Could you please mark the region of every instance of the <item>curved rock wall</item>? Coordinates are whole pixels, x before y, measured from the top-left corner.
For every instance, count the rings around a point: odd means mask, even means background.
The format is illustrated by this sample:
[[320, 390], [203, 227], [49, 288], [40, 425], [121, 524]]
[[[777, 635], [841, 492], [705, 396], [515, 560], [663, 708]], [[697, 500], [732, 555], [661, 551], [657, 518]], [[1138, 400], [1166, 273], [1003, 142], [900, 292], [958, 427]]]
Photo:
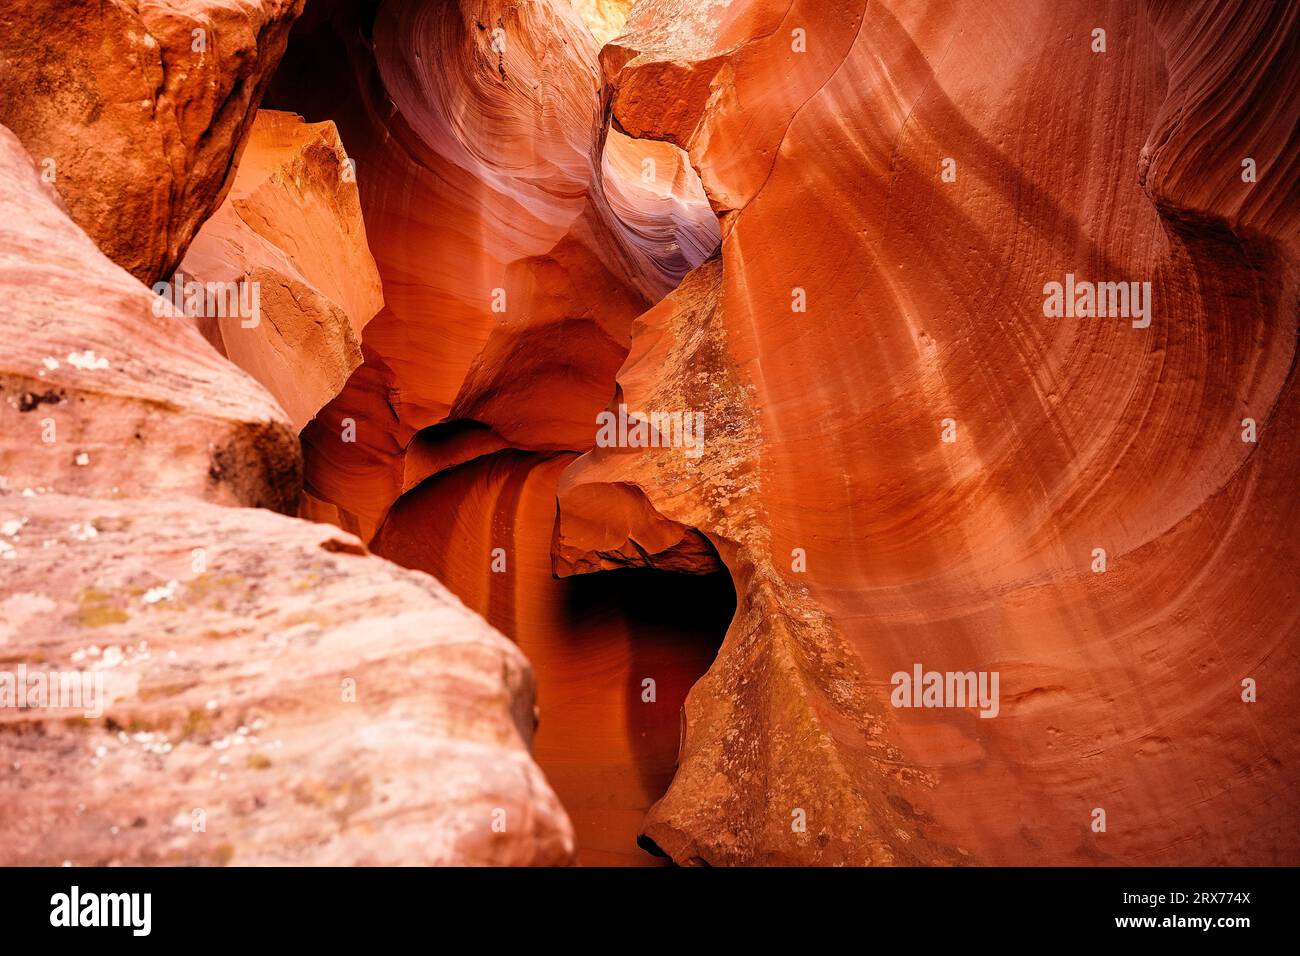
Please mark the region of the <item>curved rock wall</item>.
[[[1262, 863], [1295, 859], [1295, 577], [1293, 476], [1297, 291], [1286, 174], [1247, 187], [1241, 179], [1244, 144], [1275, 174], [1295, 159], [1282, 145], [1294, 134], [1293, 12], [1234, 20], [1232, 43], [1220, 45], [1209, 15], [1115, 4], [1087, 13], [1066, 4], [687, 4], [650, 0], [603, 55], [617, 125], [685, 147], [724, 226], [720, 265], [705, 266], [637, 325], [652, 341], [633, 350], [618, 379], [628, 407], [681, 403], [705, 411], [709, 446], [697, 464], [670, 450], [591, 452], [561, 479], [560, 548], [603, 555], [671, 520], [705, 533], [736, 577], [741, 607], [715, 665], [691, 694], [681, 768], [645, 832], [681, 862]], [[1000, 673], [1000, 713], [891, 707], [891, 675], [925, 670]], [[1045, 283], [1079, 280], [1151, 283], [1151, 319], [1047, 317]], [[647, 528], [619, 518], [592, 535], [591, 484], [638, 489], [660, 514]], [[1243, 702], [1244, 678], [1275, 690], [1269, 704]], [[1096, 28], [1106, 30], [1106, 52], [1092, 52]]]
[[[362, 365], [304, 432], [309, 510], [336, 521], [403, 563], [435, 572], [539, 660], [559, 699], [633, 676], [615, 620], [589, 628], [561, 609], [585, 575], [729, 572], [737, 609], [715, 661], [688, 697], [676, 776], [643, 824], [646, 841], [682, 863], [1246, 864], [1295, 861], [1297, 724], [1296, 466], [1295, 4], [991, 2], [869, 3], [862, 0], [642, 0], [601, 50], [567, 3], [386, 0], [369, 13], [326, 1], [306, 13], [271, 93], [274, 106], [335, 123], [356, 167], [361, 203], [387, 306], [364, 331]], [[619, 730], [601, 744], [557, 743], [543, 764], [560, 775], [588, 852], [618, 855], [645, 787], [617, 790], [605, 821], [578, 781], [634, 764], [633, 737]], [[896, 685], [915, 670], [998, 676], [999, 696], [985, 708], [901, 706]], [[601, 414], [698, 415], [703, 445], [600, 439]], [[634, 686], [624, 687], [621, 719], [634, 712]]]

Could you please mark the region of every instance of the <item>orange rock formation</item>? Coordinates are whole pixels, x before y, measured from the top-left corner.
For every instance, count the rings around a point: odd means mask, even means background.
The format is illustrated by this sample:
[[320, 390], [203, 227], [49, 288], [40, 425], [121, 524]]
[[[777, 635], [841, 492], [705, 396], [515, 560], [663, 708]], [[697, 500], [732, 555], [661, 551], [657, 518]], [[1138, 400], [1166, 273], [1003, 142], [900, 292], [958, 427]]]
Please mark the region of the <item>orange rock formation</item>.
[[[713, 6], [650, 0], [603, 54], [615, 123], [634, 135], [668, 139], [686, 149], [723, 224], [722, 258], [641, 320], [619, 382], [628, 405], [704, 409], [710, 449], [696, 467], [669, 452], [591, 453], [565, 474], [560, 505], [565, 550], [608, 553], [645, 526], [621, 521], [592, 534], [593, 483], [641, 491], [659, 516], [705, 533], [735, 576], [741, 607], [715, 664], [687, 701], [687, 736], [674, 785], [649, 816], [645, 832], [677, 859], [711, 862], [1262, 863], [1296, 859], [1296, 654], [1294, 506], [1296, 296], [1293, 151], [1282, 144], [1295, 127], [1295, 9], [1194, 15], [1124, 3], [1089, 12], [1070, 4], [745, 3]], [[999, 671], [1001, 713], [891, 707], [891, 676], [919, 664], [937, 671]], [[1148, 318], [1046, 318], [1045, 285], [1070, 273], [1094, 282], [1150, 282]], [[1269, 702], [1243, 703], [1245, 678], [1274, 689]], [[1242, 181], [1245, 158], [1254, 157], [1259, 180]]]
[[291, 114], [260, 110], [254, 123], [233, 185], [221, 208], [205, 223], [186, 254], [172, 286], [181, 289], [189, 282], [234, 284], [244, 296], [239, 303], [253, 305], [224, 316], [200, 315], [198, 325], [216, 349], [268, 387], [299, 431], [344, 385], [349, 375], [363, 362], [359, 343], [364, 326], [384, 307], [381, 283], [366, 241], [353, 170], [331, 123], [307, 124]]
[[[309, 492], [341, 509], [338, 519], [402, 562], [431, 569], [541, 660], [558, 641], [517, 611], [551, 587], [492, 572], [490, 545], [545, 538], [552, 480], [559, 500], [550, 560], [560, 576], [634, 566], [705, 573], [726, 566], [739, 604], [717, 659], [689, 697], [679, 771], [644, 823], [647, 839], [681, 863], [1237, 863], [1295, 859], [1296, 633], [1291, 475], [1296, 296], [1294, 248], [1295, 10], [1192, 13], [1161, 3], [1085, 11], [1068, 4], [695, 3], [643, 0], [591, 70], [591, 48], [561, 4], [464, 3], [384, 3], [371, 25], [341, 11], [310, 16], [293, 43], [304, 57], [347, 54], [351, 76], [313, 98], [306, 65], [280, 74], [276, 104], [335, 121], [358, 162], [362, 203], [391, 309], [366, 331], [367, 364], [306, 432]], [[892, 675], [924, 669], [1000, 673], [1000, 715], [891, 707]], [[702, 412], [704, 454], [673, 448], [593, 448], [598, 411]], [[1047, 289], [1079, 282], [1136, 283], [1131, 316], [1049, 316]], [[638, 190], [640, 160], [678, 155], [692, 167]], [[1270, 701], [1242, 702], [1244, 679], [1274, 688]], [[704, 197], [718, 221], [721, 247], [699, 226]], [[365, 423], [352, 445], [338, 439], [346, 418]], [[1091, 829], [1097, 807], [1110, 814], [1105, 835]]]
[[148, 284], [170, 275], [202, 223], [220, 204], [256, 108], [284, 51], [291, 24], [306, 0], [28, 0], [0, 10], [0, 56], [5, 72], [0, 87], [0, 123], [11, 128], [39, 164], [44, 181], [54, 183], [73, 217], [108, 257]]
[[[158, 623], [166, 661], [132, 657], [111, 719], [158, 724], [189, 771], [232, 775], [208, 750], [256, 716], [281, 733], [285, 756], [245, 767], [224, 792], [219, 819], [270, 793], [275, 809], [230, 827], [235, 861], [770, 864], [1286, 864], [1300, 860], [1300, 666], [1297, 331], [1300, 314], [1300, 4], [1221, 0], [1073, 3], [1057, 0], [610, 0], [313, 0], [301, 16], [291, 0], [87, 5], [44, 46], [0, 33], [0, 92], [0, 200], [23, 213], [0, 222], [0, 274], [16, 307], [0, 352], [4, 546], [18, 557], [0, 599], [22, 625], [0, 633], [51, 663], [88, 652], [80, 628], [95, 626], [132, 654]], [[46, 810], [25, 808], [21, 831], [67, 827], [56, 850], [11, 841], [14, 860], [192, 861], [230, 855], [175, 822], [192, 786], [135, 755], [115, 777], [90, 762], [98, 729], [59, 729], [86, 762], [62, 769], [39, 743], [27, 760], [49, 770]], [[158, 307], [141, 283], [171, 276], [177, 265], [205, 282], [260, 281], [266, 322], [257, 327]], [[71, 792], [90, 778], [126, 788], [169, 826], [161, 843], [99, 834], [118, 806], [108, 794], [80, 821]], [[360, 727], [330, 694], [354, 670], [378, 689]], [[198, 541], [218, 540], [219, 579], [167, 572]], [[196, 62], [184, 38], [202, 21], [223, 41]], [[206, 632], [232, 635], [213, 670], [194, 654]], [[526, 655], [537, 671], [539, 725], [530, 763], [531, 686]], [[238, 507], [252, 505], [329, 520], [343, 531]], [[54, 560], [70, 560], [69, 583], [41, 592]], [[219, 700], [217, 724], [195, 722], [209, 693]], [[325, 769], [344, 754], [360, 765], [350, 776]], [[495, 808], [520, 827], [483, 830]], [[20, 99], [6, 76], [44, 92]], [[111, 36], [90, 51], [78, 30]]]

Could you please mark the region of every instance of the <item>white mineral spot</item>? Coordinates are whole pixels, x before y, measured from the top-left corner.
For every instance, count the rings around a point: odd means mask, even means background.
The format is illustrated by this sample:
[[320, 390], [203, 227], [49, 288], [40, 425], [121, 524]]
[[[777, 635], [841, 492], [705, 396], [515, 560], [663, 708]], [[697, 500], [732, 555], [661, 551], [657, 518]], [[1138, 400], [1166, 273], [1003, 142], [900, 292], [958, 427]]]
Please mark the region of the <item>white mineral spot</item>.
[[171, 580], [165, 585], [152, 588], [147, 591], [143, 597], [143, 601], [147, 604], [154, 604], [164, 600], [171, 600], [174, 596], [178, 583], [176, 580]]
[[96, 356], [93, 350], [86, 350], [82, 352], [72, 352], [68, 354], [67, 359], [68, 363], [84, 371], [101, 370], [109, 368], [109, 363], [108, 359]]

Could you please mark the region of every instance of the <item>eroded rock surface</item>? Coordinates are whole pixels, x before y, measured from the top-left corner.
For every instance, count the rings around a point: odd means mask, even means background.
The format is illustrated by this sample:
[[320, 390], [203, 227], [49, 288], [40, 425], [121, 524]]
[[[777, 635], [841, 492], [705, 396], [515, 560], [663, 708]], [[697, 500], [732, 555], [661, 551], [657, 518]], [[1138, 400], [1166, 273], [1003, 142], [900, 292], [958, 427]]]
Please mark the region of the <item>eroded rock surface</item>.
[[[532, 670], [520, 652], [429, 577], [369, 555], [361, 541], [334, 528], [273, 514], [294, 509], [302, 478], [299, 446], [285, 414], [263, 387], [212, 349], [193, 322], [105, 257], [69, 217], [15, 137], [0, 126], [0, 277], [7, 302], [0, 339], [0, 663], [1, 863], [30, 865], [197, 864], [564, 864], [572, 861], [575, 840], [567, 817], [529, 753], [534, 718]], [[290, 203], [304, 173], [257, 200], [265, 211]]]
[[[681, 3], [646, 0], [603, 56], [615, 123], [631, 135], [668, 140], [687, 150], [723, 226], [722, 254], [636, 323], [616, 398], [630, 408], [703, 410], [707, 449], [695, 462], [676, 449], [596, 449], [561, 477], [558, 559], [573, 570], [636, 563], [636, 541], [669, 541], [668, 528], [695, 528], [712, 542], [736, 581], [739, 609], [716, 662], [688, 699], [686, 738], [674, 784], [648, 816], [645, 834], [681, 863], [1283, 863], [1297, 859], [1297, 709], [1295, 500], [1297, 291], [1289, 166], [1294, 160], [1294, 12], [1259, 8], [1228, 26], [1206, 5], [1112, 5], [1088, 13], [1068, 4]], [[983, 720], [976, 710], [891, 707], [892, 674], [925, 670], [1000, 673], [998, 717]], [[1150, 282], [1149, 316], [1047, 317], [1044, 286], [1069, 274], [1095, 282]], [[1271, 175], [1250, 186], [1241, 177], [1248, 150]], [[1246, 678], [1275, 696], [1244, 702]], [[1106, 53], [1092, 51], [1095, 28], [1106, 30]]]
[[[1223, 221], [1239, 236], [1293, 243], [1300, 230], [1300, 156], [1295, 133], [1300, 124], [1300, 72], [1293, 66], [1300, 55], [1300, 7], [1293, 3], [1262, 5], [1240, 2], [1189, 4], [1152, 0], [1147, 7], [1168, 73], [1168, 88], [1139, 158], [1139, 177], [1156, 206], [1173, 220]], [[1234, 169], [1239, 176], [1204, 175], [1206, 171]]]
[[[555, 485], [565, 462], [593, 445], [595, 415], [605, 406], [629, 345], [632, 321], [716, 248], [719, 231], [694, 171], [671, 143], [639, 141], [607, 128], [596, 45], [567, 1], [384, 4], [369, 18], [351, 5], [320, 3], [301, 20], [268, 104], [336, 123], [356, 167], [366, 227], [383, 281], [387, 308], [363, 333], [364, 364], [304, 433], [309, 511], [373, 540], [377, 552], [433, 573], [526, 650], [540, 674], [538, 758], [575, 818], [581, 858], [589, 862], [656, 862], [634, 845], [639, 820], [672, 774], [684, 689], [702, 673], [722, 629], [714, 614], [671, 627], [652, 588], [628, 588], [617, 600], [603, 582], [556, 582], [551, 575]], [[640, 704], [640, 680], [655, 677], [662, 687], [654, 704]], [[689, 581], [683, 586], [728, 591], [713, 604], [729, 613], [730, 589]], [[348, 70], [321, 74], [322, 62], [347, 62]], [[503, 571], [493, 570], [497, 548], [505, 553]], [[572, 643], [589, 649], [589, 658], [565, 650]], [[605, 729], [595, 735], [580, 732], [595, 721]]]
[[[321, 0], [299, 21], [271, 105], [335, 124], [355, 166], [361, 208], [385, 303], [361, 333], [362, 363], [306, 429], [308, 514], [335, 522], [405, 565], [430, 570], [540, 662], [543, 765], [579, 815], [577, 845], [594, 862], [625, 858], [636, 831], [680, 864], [1293, 864], [1300, 854], [1297, 616], [1296, 392], [1296, 8], [1282, 4], [868, 3], [864, 0], [642, 0], [603, 51], [566, 0], [348, 3]], [[674, 602], [662, 571], [709, 574], [724, 567], [736, 589], [735, 614], [714, 663], [686, 699], [680, 753], [674, 753], [675, 702], [714, 652], [709, 638], [666, 651], [682, 628], [634, 625], [636, 609], [727, 605], [703, 593]], [[997, 707], [895, 707], [894, 676], [917, 668], [1000, 676]], [[619, 409], [702, 417], [702, 449], [597, 444], [598, 414]], [[1050, 283], [1137, 283], [1119, 315], [1049, 314]], [[641, 709], [642, 680], [659, 677], [665, 709]], [[644, 582], [610, 603], [614, 574]], [[597, 28], [605, 4], [577, 5]]]
[[[274, 105], [335, 122], [355, 164], [366, 227], [384, 285], [387, 309], [366, 328], [364, 365], [303, 435], [311, 463], [306, 483], [311, 496], [340, 509], [342, 524], [368, 538], [410, 480], [406, 451], [423, 428], [475, 429], [498, 446], [547, 452], [590, 448], [594, 416], [607, 403], [614, 374], [625, 357], [632, 319], [668, 291], [716, 245], [717, 232], [694, 174], [667, 144], [605, 143], [600, 73], [592, 37], [567, 2], [466, 3], [384, 2], [371, 17], [349, 5], [321, 3], [304, 17], [271, 98]], [[346, 61], [349, 71], [321, 75], [320, 62]], [[352, 443], [340, 441], [348, 420], [361, 424]]]
[[291, 25], [305, 0], [29, 0], [0, 10], [0, 123], [14, 131], [63, 198], [73, 218], [111, 259], [147, 284], [171, 275], [201, 224], [221, 203], [245, 136], [262, 95], [284, 51]]
[[0, 708], [0, 804], [0, 863], [7, 865], [386, 865], [551, 865], [571, 862], [574, 838], [567, 817], [528, 752], [534, 723], [532, 671], [521, 652], [429, 577], [366, 554], [362, 542], [335, 528], [253, 510], [183, 502], [95, 500], [54, 495], [29, 498], [0, 494], [0, 621], [0, 671], [85, 674], [76, 708]]
[[289, 512], [295, 510], [301, 482], [301, 451], [284, 413], [262, 387], [215, 352], [191, 323], [100, 252], [87, 234], [74, 224], [15, 137], [0, 126], [0, 276], [6, 303], [0, 352], [0, 487], [19, 493], [57, 492], [95, 497], [191, 497]]
[[504, 450], [439, 473], [399, 499], [372, 546], [399, 563], [428, 570], [501, 631], [515, 638], [537, 674], [539, 719], [533, 752], [574, 822], [581, 862], [587, 865], [645, 865], [663, 862], [636, 846], [636, 836], [649, 806], [664, 792], [675, 771], [681, 732], [680, 708], [688, 690], [709, 667], [735, 606], [730, 584], [723, 576], [666, 575], [642, 569], [556, 579], [552, 574], [551, 550], [557, 481], [573, 454], [547, 456]]

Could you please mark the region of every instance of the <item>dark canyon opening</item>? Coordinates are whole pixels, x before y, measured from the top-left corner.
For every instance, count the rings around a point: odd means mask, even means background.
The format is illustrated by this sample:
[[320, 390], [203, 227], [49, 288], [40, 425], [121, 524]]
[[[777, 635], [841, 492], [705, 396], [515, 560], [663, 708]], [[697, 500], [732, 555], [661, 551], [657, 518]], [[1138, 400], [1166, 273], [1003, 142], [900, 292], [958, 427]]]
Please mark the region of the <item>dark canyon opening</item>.
[[469, 606], [519, 645], [533, 665], [537, 683], [538, 722], [533, 754], [571, 817], [577, 834], [579, 862], [592, 865], [650, 865], [664, 861], [637, 847], [637, 837], [647, 809], [666, 791], [676, 767], [685, 696], [713, 661], [736, 608], [735, 594], [729, 573], [692, 575], [637, 568], [555, 578], [551, 563], [556, 481], [574, 456], [507, 451], [484, 456], [431, 477], [397, 501], [371, 545], [377, 554], [436, 576]]

